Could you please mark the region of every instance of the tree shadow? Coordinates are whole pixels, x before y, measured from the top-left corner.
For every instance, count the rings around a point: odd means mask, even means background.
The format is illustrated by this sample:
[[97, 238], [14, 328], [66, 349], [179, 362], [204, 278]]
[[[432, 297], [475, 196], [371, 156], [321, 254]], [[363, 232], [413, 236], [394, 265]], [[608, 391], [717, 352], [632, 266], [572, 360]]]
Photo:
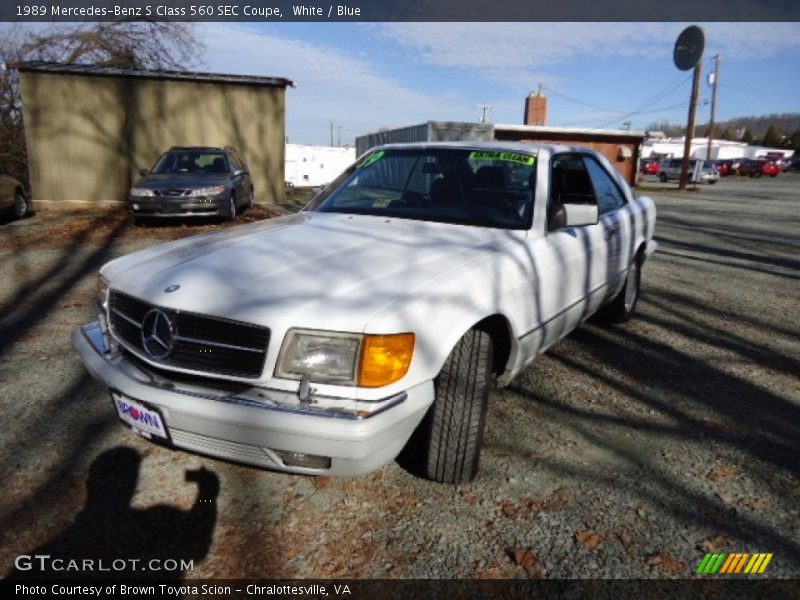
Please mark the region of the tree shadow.
[[217, 518], [217, 499], [220, 487], [218, 475], [204, 468], [186, 472], [186, 481], [196, 483], [198, 492], [194, 504], [187, 512], [165, 504], [142, 509], [133, 508], [131, 504], [138, 482], [142, 458], [138, 451], [123, 445], [105, 451], [96, 458], [89, 469], [86, 504], [69, 527], [52, 539], [17, 559], [14, 569], [6, 576], [11, 579], [124, 578], [156, 577], [160, 579], [181, 580], [194, 563], [205, 558], [209, 551]]

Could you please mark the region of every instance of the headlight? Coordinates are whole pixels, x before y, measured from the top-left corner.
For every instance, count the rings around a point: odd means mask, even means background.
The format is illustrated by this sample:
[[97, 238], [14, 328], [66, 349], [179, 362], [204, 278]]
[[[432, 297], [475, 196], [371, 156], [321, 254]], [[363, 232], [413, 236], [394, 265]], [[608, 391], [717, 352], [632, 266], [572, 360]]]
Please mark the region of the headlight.
[[130, 194], [131, 196], [146, 197], [150, 197], [154, 196], [154, 191], [149, 189], [143, 188], [139, 188], [133, 187], [135, 188], [131, 188]]
[[108, 287], [108, 282], [102, 275], [98, 275], [96, 283], [96, 292], [95, 294], [97, 303], [104, 311], [107, 309], [108, 293], [109, 285]]
[[276, 369], [276, 376], [291, 379], [307, 379], [314, 382], [369, 387], [385, 386], [398, 380], [406, 374], [412, 358], [414, 343], [414, 334], [374, 335], [291, 330], [285, 338]]
[[216, 185], [218, 186], [213, 186], [198, 188], [191, 191], [191, 196], [195, 197], [200, 196], [211, 196], [223, 194], [225, 190], [225, 185]]

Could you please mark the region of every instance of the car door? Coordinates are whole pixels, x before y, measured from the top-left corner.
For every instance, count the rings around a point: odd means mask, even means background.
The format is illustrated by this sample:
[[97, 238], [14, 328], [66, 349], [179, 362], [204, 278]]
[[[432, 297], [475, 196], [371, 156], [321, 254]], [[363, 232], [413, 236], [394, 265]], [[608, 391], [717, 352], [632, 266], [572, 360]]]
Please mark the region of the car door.
[[632, 250], [634, 222], [633, 214], [628, 205], [625, 195], [606, 168], [593, 157], [587, 155], [584, 159], [597, 197], [598, 209], [606, 247], [606, 280], [607, 288], [603, 294], [606, 299], [621, 288], [626, 276]]
[[236, 186], [237, 184], [237, 197], [244, 201], [244, 199], [248, 198], [252, 184], [251, 185], [250, 175], [246, 166], [237, 152], [231, 152], [232, 163], [234, 171], [242, 171], [243, 173], [237, 177]]
[[551, 158], [548, 213], [544, 251], [548, 259], [539, 262], [543, 267], [539, 279], [541, 294], [543, 329], [542, 350], [553, 344], [573, 329], [598, 308], [604, 299], [604, 285], [606, 280], [607, 246], [604, 233], [605, 227], [602, 222], [576, 227], [563, 226], [557, 219], [558, 207], [563, 204], [597, 204], [597, 198], [584, 157], [581, 153], [556, 154]]

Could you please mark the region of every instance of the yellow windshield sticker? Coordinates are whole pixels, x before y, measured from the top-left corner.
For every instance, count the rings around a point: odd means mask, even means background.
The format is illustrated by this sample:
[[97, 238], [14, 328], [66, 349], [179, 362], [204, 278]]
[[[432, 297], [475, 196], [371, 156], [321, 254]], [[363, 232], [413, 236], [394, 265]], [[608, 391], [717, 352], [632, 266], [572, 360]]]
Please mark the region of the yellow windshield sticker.
[[373, 207], [376, 208], [384, 208], [388, 207], [391, 203], [391, 199], [389, 198], [380, 198], [382, 199], [378, 199], [373, 202]]
[[363, 160], [358, 166], [358, 169], [368, 167], [382, 159], [385, 153], [381, 150], [370, 155]]
[[518, 153], [494, 151], [472, 151], [469, 156], [470, 159], [477, 160], [497, 160], [510, 162], [530, 166], [534, 166], [536, 158], [533, 156]]

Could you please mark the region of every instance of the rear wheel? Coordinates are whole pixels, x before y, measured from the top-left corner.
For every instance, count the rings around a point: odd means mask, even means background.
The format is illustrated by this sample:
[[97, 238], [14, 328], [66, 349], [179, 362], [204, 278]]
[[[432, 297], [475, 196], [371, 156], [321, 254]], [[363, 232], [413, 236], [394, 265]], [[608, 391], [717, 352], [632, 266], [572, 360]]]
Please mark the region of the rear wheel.
[[617, 323], [622, 323], [628, 321], [634, 314], [640, 291], [641, 269], [642, 264], [641, 253], [638, 253], [632, 262], [630, 266], [624, 287], [617, 295], [611, 303], [606, 306], [602, 313], [602, 317], [609, 321]]
[[471, 481], [477, 473], [482, 442], [484, 433], [491, 378], [493, 347], [491, 337], [487, 332], [473, 328], [465, 334], [452, 350], [435, 381], [435, 401], [421, 424], [424, 455], [422, 466], [427, 477], [438, 482], [458, 484]]
[[28, 200], [22, 192], [16, 192], [14, 200], [14, 214], [17, 219], [21, 219], [29, 216], [30, 212], [30, 206]]

